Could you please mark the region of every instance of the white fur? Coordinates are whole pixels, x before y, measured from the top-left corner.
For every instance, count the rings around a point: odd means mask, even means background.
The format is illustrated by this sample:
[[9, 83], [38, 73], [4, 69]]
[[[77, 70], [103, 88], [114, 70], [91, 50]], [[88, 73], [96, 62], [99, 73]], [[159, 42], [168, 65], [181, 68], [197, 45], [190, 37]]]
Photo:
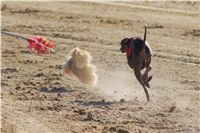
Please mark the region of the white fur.
[[153, 52], [148, 42], [149, 41], [145, 41], [145, 45], [149, 48], [150, 52], [150, 56], [151, 54], [152, 56]]
[[90, 53], [84, 50], [82, 50], [77, 47], [73, 49], [72, 50], [68, 55], [67, 59], [64, 65], [63, 64], [63, 69], [68, 76], [73, 76], [73, 75], [77, 77], [81, 82], [86, 84], [89, 85], [96, 85], [97, 81], [96, 67], [95, 66], [91, 64], [92, 57], [91, 57]]

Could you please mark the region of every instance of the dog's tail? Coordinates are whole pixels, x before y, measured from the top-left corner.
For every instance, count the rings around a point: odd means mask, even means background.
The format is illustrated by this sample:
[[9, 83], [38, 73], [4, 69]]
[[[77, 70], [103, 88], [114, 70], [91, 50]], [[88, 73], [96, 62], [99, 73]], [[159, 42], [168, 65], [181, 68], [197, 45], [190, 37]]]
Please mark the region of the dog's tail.
[[146, 36], [147, 28], [147, 24], [145, 24], [145, 28], [144, 37], [144, 42], [146, 42]]

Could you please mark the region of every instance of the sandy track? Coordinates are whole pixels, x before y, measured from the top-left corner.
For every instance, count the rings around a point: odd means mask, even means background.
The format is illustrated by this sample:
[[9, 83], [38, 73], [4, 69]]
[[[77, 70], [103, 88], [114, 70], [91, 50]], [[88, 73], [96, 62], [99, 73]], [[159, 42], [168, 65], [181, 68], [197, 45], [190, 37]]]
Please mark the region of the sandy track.
[[[38, 34], [51, 38], [57, 43], [56, 53], [43, 56], [31, 54], [26, 47], [26, 42], [9, 36], [2, 35], [2, 78], [1, 83], [3, 100], [2, 109], [2, 113], [3, 117], [2, 122], [3, 127], [1, 132], [51, 132], [55, 133], [68, 132], [167, 132], [199, 132], [199, 88], [200, 84], [199, 77], [199, 69], [200, 65], [199, 56], [199, 29], [197, 12], [199, 3], [185, 3], [181, 4], [174, 10], [175, 3], [166, 2], [166, 9], [162, 3], [114, 3], [74, 2], [3, 2], [6, 7], [2, 8], [2, 29], [8, 31], [14, 31], [26, 36]], [[143, 36], [143, 26], [146, 22], [149, 26], [148, 35], [147, 37], [154, 52], [153, 61], [153, 72], [154, 78], [151, 85], [150, 93], [152, 101], [146, 104], [144, 92], [134, 77], [133, 73], [129, 68], [126, 62], [125, 56], [119, 52], [119, 43], [122, 38], [126, 36], [138, 35]], [[88, 88], [76, 81], [66, 78], [61, 69], [60, 65], [64, 62], [66, 53], [76, 46], [88, 50], [93, 56], [93, 62], [96, 64], [99, 77], [99, 85], [94, 88]], [[184, 9], [192, 9], [191, 13], [185, 13]], [[91, 112], [93, 119], [86, 119]], [[119, 102], [123, 97], [124, 101]]]

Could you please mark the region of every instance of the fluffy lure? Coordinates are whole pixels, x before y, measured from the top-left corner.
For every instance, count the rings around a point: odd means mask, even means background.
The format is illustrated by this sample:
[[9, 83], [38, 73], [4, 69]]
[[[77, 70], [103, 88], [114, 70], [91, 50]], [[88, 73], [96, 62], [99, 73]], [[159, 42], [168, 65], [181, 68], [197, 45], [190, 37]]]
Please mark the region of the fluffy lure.
[[95, 66], [91, 64], [92, 57], [91, 57], [90, 53], [84, 50], [82, 50], [77, 47], [76, 47], [68, 54], [67, 59], [63, 66], [63, 69], [64, 71], [67, 75], [72, 77], [75, 76], [83, 83], [88, 85], [93, 86], [97, 84], [97, 79], [96, 68]]

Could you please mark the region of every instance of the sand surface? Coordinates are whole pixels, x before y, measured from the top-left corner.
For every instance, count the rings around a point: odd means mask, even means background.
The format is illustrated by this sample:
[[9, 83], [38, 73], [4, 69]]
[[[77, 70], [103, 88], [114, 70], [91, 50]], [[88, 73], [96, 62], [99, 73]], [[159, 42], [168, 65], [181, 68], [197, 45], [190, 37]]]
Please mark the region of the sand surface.
[[[3, 2], [1, 10], [2, 12], [2, 30], [15, 32], [26, 37], [30, 37], [36, 35], [41, 35], [49, 38], [57, 43], [56, 52], [45, 55], [38, 55], [29, 52], [26, 41], [2, 34], [1, 41], [1, 59], [2, 121], [2, 133], [112, 133], [116, 132], [121, 133], [196, 133], [200, 132], [199, 112], [200, 70], [200, 50], [199, 39], [200, 35], [199, 20], [199, 2]], [[153, 50], [152, 70], [150, 74], [154, 76], [149, 91], [151, 98], [151, 102], [146, 102], [146, 98], [142, 88], [136, 80], [132, 70], [128, 67], [125, 55], [119, 51], [119, 43], [124, 37], [137, 36], [143, 36], [144, 28], [144, 24], [148, 24], [148, 30], [147, 39]], [[61, 68], [67, 54], [70, 50], [76, 46], [89, 51], [93, 57], [93, 62], [96, 66], [99, 79], [97, 87], [88, 87], [75, 80], [67, 78]]]

